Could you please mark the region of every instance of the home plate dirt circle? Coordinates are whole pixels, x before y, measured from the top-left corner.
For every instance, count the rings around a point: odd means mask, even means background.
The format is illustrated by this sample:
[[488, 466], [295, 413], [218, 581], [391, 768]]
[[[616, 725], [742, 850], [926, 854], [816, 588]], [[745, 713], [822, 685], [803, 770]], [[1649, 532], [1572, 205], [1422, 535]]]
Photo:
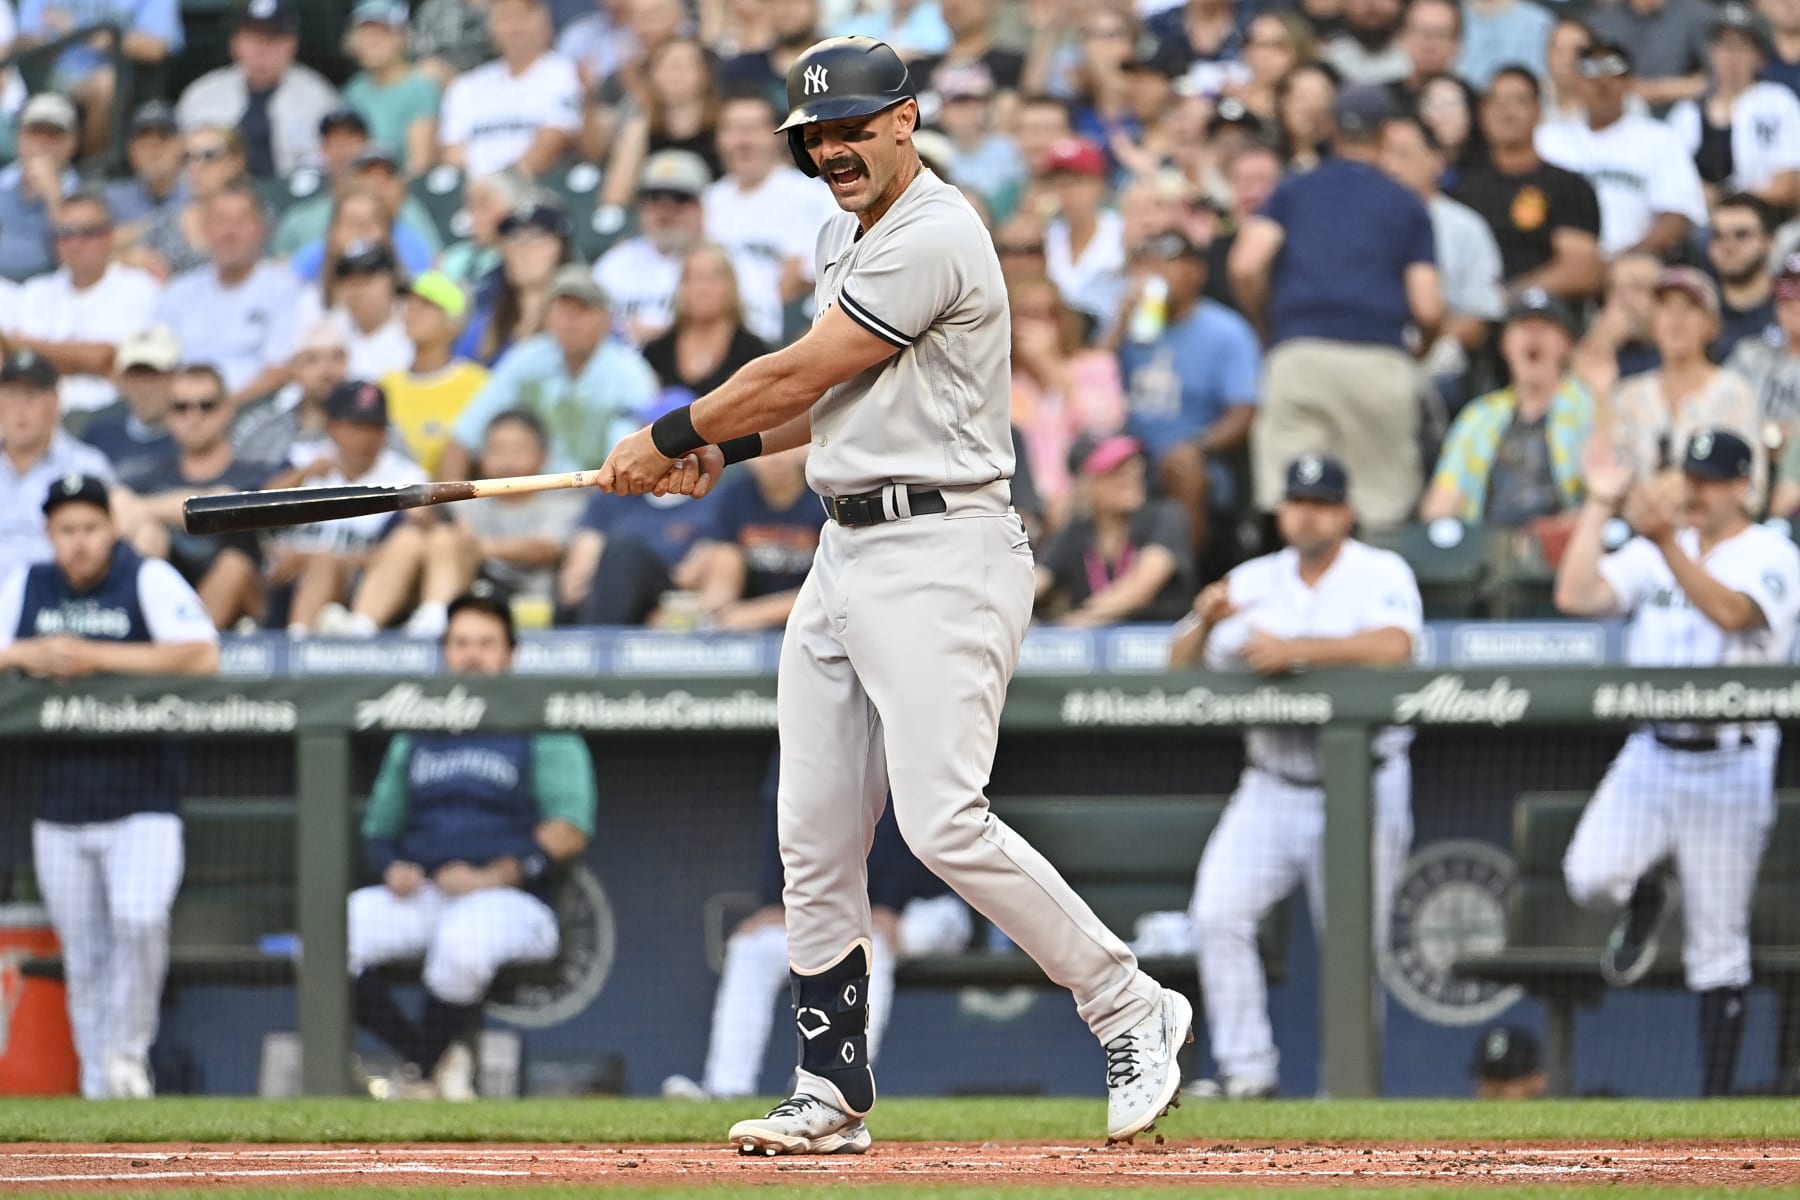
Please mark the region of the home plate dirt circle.
[[1254, 1184], [1520, 1184], [1524, 1183], [1745, 1184], [1764, 1186], [1800, 1183], [1800, 1144], [1657, 1142], [1627, 1146], [1442, 1144], [1349, 1146], [1306, 1144], [1231, 1145], [1172, 1140], [1166, 1145], [1106, 1148], [1087, 1145], [1015, 1143], [880, 1143], [866, 1156], [761, 1158], [718, 1146], [440, 1145], [321, 1146], [127, 1145], [97, 1146], [26, 1144], [0, 1151], [0, 1189], [29, 1185], [37, 1190], [76, 1191], [201, 1185], [324, 1187], [346, 1184], [569, 1183], [695, 1184], [707, 1181], [791, 1183], [796, 1172], [848, 1183], [904, 1180], [923, 1183], [1122, 1186], [1214, 1181]]

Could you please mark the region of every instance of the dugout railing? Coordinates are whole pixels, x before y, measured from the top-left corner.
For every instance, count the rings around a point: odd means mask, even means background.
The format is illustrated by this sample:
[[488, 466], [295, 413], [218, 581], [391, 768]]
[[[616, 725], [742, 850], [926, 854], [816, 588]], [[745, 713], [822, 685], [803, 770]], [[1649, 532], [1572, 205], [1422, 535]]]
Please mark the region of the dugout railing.
[[[1431, 974], [1452, 1002], [1518, 989], [1547, 1002], [1552, 1085], [1567, 1091], [1576, 1009], [1602, 996], [1593, 956], [1598, 926], [1557, 898], [1557, 862], [1573, 820], [1627, 727], [1640, 722], [1794, 721], [1800, 714], [1800, 680], [1792, 669], [1663, 671], [1539, 669], [1324, 671], [1277, 681], [1196, 673], [1018, 678], [1009, 693], [994, 793], [999, 812], [1022, 793], [1053, 797], [1037, 809], [1076, 814], [1045, 829], [1061, 839], [1053, 854], [1080, 886], [1111, 888], [1116, 908], [1133, 885], [1113, 838], [1082, 850], [1079, 821], [1105, 822], [1105, 796], [1225, 796], [1241, 760], [1235, 734], [1246, 723], [1317, 729], [1325, 782], [1325, 928], [1317, 935], [1318, 1090], [1339, 1097], [1383, 1095], [1380, 978], [1397, 990]], [[352, 1031], [345, 963], [344, 898], [356, 881], [355, 812], [385, 738], [400, 731], [573, 731], [585, 735], [603, 764], [615, 756], [648, 765], [612, 775], [610, 806], [630, 805], [635, 838], [688, 835], [682, 814], [659, 807], [655, 763], [706, 761], [709, 777], [755, 792], [774, 730], [773, 678], [337, 678], [257, 680], [95, 679], [64, 687], [15, 680], [0, 690], [0, 777], [11, 796], [3, 824], [11, 867], [28, 858], [28, 755], [52, 742], [191, 738], [191, 755], [237, 746], [258, 762], [286, 762], [274, 775], [292, 794], [292, 848], [260, 845], [259, 855], [292, 853], [297, 890], [292, 925], [305, 952], [275, 970], [295, 980], [306, 1092], [344, 1092]], [[1413, 805], [1420, 846], [1481, 841], [1490, 848], [1497, 910], [1480, 928], [1445, 928], [1429, 906], [1396, 914], [1423, 936], [1378, 958], [1373, 938], [1340, 933], [1372, 926], [1372, 733], [1387, 724], [1415, 725]], [[1777, 766], [1784, 800], [1763, 866], [1752, 927], [1757, 984], [1773, 989], [1779, 1005], [1779, 1070], [1790, 1075], [1800, 1054], [1800, 809], [1796, 752], [1785, 746]], [[951, 963], [912, 968], [915, 986], [1017, 982], [1028, 969], [987, 963], [963, 979]], [[1680, 986], [1678, 942], [1670, 942], [1645, 987]], [[1178, 863], [1157, 861], [1159, 904], [1180, 900]], [[1468, 885], [1469, 860], [1438, 868]], [[1083, 857], [1100, 861], [1093, 884], [1082, 883]]]

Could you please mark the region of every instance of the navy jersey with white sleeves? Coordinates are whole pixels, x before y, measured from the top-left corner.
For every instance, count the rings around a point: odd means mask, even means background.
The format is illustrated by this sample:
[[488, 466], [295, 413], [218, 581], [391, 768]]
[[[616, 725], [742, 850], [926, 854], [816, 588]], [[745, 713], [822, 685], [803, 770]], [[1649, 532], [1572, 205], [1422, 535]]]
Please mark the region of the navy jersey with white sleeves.
[[[91, 589], [74, 590], [54, 562], [39, 563], [17, 571], [0, 585], [0, 648], [23, 638], [70, 635], [92, 640], [152, 643], [217, 642], [217, 631], [195, 592], [167, 561], [142, 559], [122, 542], [116, 545], [106, 574]], [[138, 812], [175, 812], [178, 806], [181, 768], [180, 743], [172, 738], [155, 741], [109, 739], [104, 743], [45, 745], [40, 756], [42, 773], [38, 789], [38, 818], [48, 821], [71, 824], [112, 820]]]
[[1601, 559], [1598, 570], [1615, 595], [1617, 611], [1632, 617], [1625, 636], [1625, 660], [1632, 666], [1738, 666], [1787, 662], [1800, 613], [1800, 551], [1787, 537], [1754, 522], [1701, 556], [1697, 531], [1685, 528], [1676, 534], [1677, 545], [1709, 575], [1752, 600], [1764, 614], [1765, 627], [1733, 633], [1721, 629], [1696, 607], [1679, 585], [1661, 552], [1648, 540], [1637, 537]]
[[[1422, 603], [1413, 571], [1398, 554], [1346, 539], [1330, 567], [1312, 587], [1301, 579], [1299, 554], [1290, 548], [1243, 563], [1227, 576], [1229, 598], [1236, 611], [1216, 627], [1206, 645], [1206, 664], [1214, 669], [1242, 669], [1242, 650], [1255, 629], [1283, 638], [1342, 638], [1386, 628], [1402, 629], [1416, 645], [1422, 631]], [[1246, 731], [1246, 745], [1250, 762], [1293, 778], [1319, 779], [1318, 733], [1300, 728], [1258, 727]], [[1378, 735], [1375, 747], [1378, 758], [1405, 751], [1412, 738], [1409, 729], [1389, 728]]]
[[835, 305], [870, 333], [898, 348], [898, 355], [828, 390], [811, 408], [812, 443], [807, 470], [808, 482], [819, 495], [854, 495], [891, 483], [928, 487], [972, 487], [1012, 477], [1014, 465], [1009, 412], [1011, 333], [1005, 286], [993, 244], [976, 211], [956, 188], [923, 169], [871, 230], [864, 233], [854, 213], [839, 213], [821, 229], [815, 299], [820, 315]]

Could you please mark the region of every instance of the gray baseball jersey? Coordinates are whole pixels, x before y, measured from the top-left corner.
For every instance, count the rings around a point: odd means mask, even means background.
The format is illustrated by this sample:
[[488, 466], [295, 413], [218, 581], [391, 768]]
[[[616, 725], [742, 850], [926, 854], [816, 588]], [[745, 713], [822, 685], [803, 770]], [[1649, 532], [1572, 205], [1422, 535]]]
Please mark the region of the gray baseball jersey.
[[957, 189], [924, 170], [865, 236], [854, 213], [839, 213], [821, 230], [817, 251], [816, 310], [822, 314], [833, 304], [871, 333], [901, 349], [895, 357], [826, 392], [814, 405], [807, 481], [821, 495], [854, 495], [891, 483], [931, 487], [967, 487], [1010, 478], [1015, 467], [1010, 430], [1010, 321], [1004, 282], [992, 243], [977, 213]]

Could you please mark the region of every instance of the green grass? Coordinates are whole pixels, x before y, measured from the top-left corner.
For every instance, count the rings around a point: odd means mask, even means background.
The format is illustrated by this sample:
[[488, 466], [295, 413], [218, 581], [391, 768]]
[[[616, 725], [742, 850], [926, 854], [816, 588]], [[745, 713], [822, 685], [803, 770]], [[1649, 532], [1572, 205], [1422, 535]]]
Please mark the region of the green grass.
[[[1096, 1196], [1168, 1200], [1199, 1195], [1206, 1200], [1416, 1200], [1467, 1200], [1472, 1190], [1479, 1195], [1502, 1195], [1518, 1200], [1721, 1200], [1742, 1198], [1743, 1189], [1647, 1188], [1613, 1185], [1507, 1187], [1503, 1193], [1487, 1184], [1473, 1189], [1417, 1188], [1225, 1188], [1075, 1188], [973, 1187], [835, 1183], [827, 1185], [839, 1191], [853, 1191], [859, 1200], [1023, 1200], [1095, 1200]], [[600, 1194], [611, 1200], [815, 1200], [822, 1188], [817, 1184], [803, 1187], [739, 1185], [706, 1187], [634, 1188], [583, 1186], [527, 1187], [457, 1187], [456, 1196], [492, 1196], [512, 1200], [586, 1200]], [[141, 1197], [147, 1200], [319, 1200], [325, 1191], [287, 1188], [229, 1189], [210, 1188], [203, 1190], [108, 1191], [107, 1195]], [[437, 1188], [333, 1188], [329, 1193], [333, 1200], [379, 1200], [443, 1189]], [[60, 1198], [67, 1193], [7, 1193], [11, 1196]]]
[[[384, 1104], [354, 1099], [261, 1100], [169, 1097], [146, 1103], [93, 1103], [72, 1099], [0, 1099], [0, 1142], [517, 1142], [594, 1143], [717, 1142], [732, 1122], [759, 1109], [760, 1103], [686, 1103], [644, 1099], [518, 1100], [459, 1105]], [[1650, 1139], [1800, 1139], [1800, 1105], [1790, 1098], [1704, 1101], [1584, 1100], [1504, 1103], [1464, 1101], [1302, 1101], [1208, 1106], [1191, 1102], [1165, 1119], [1160, 1127], [1171, 1139], [1216, 1142], [1309, 1141], [1612, 1141]], [[884, 1099], [869, 1121], [877, 1139], [889, 1141], [1098, 1140], [1104, 1117], [1099, 1099]]]

